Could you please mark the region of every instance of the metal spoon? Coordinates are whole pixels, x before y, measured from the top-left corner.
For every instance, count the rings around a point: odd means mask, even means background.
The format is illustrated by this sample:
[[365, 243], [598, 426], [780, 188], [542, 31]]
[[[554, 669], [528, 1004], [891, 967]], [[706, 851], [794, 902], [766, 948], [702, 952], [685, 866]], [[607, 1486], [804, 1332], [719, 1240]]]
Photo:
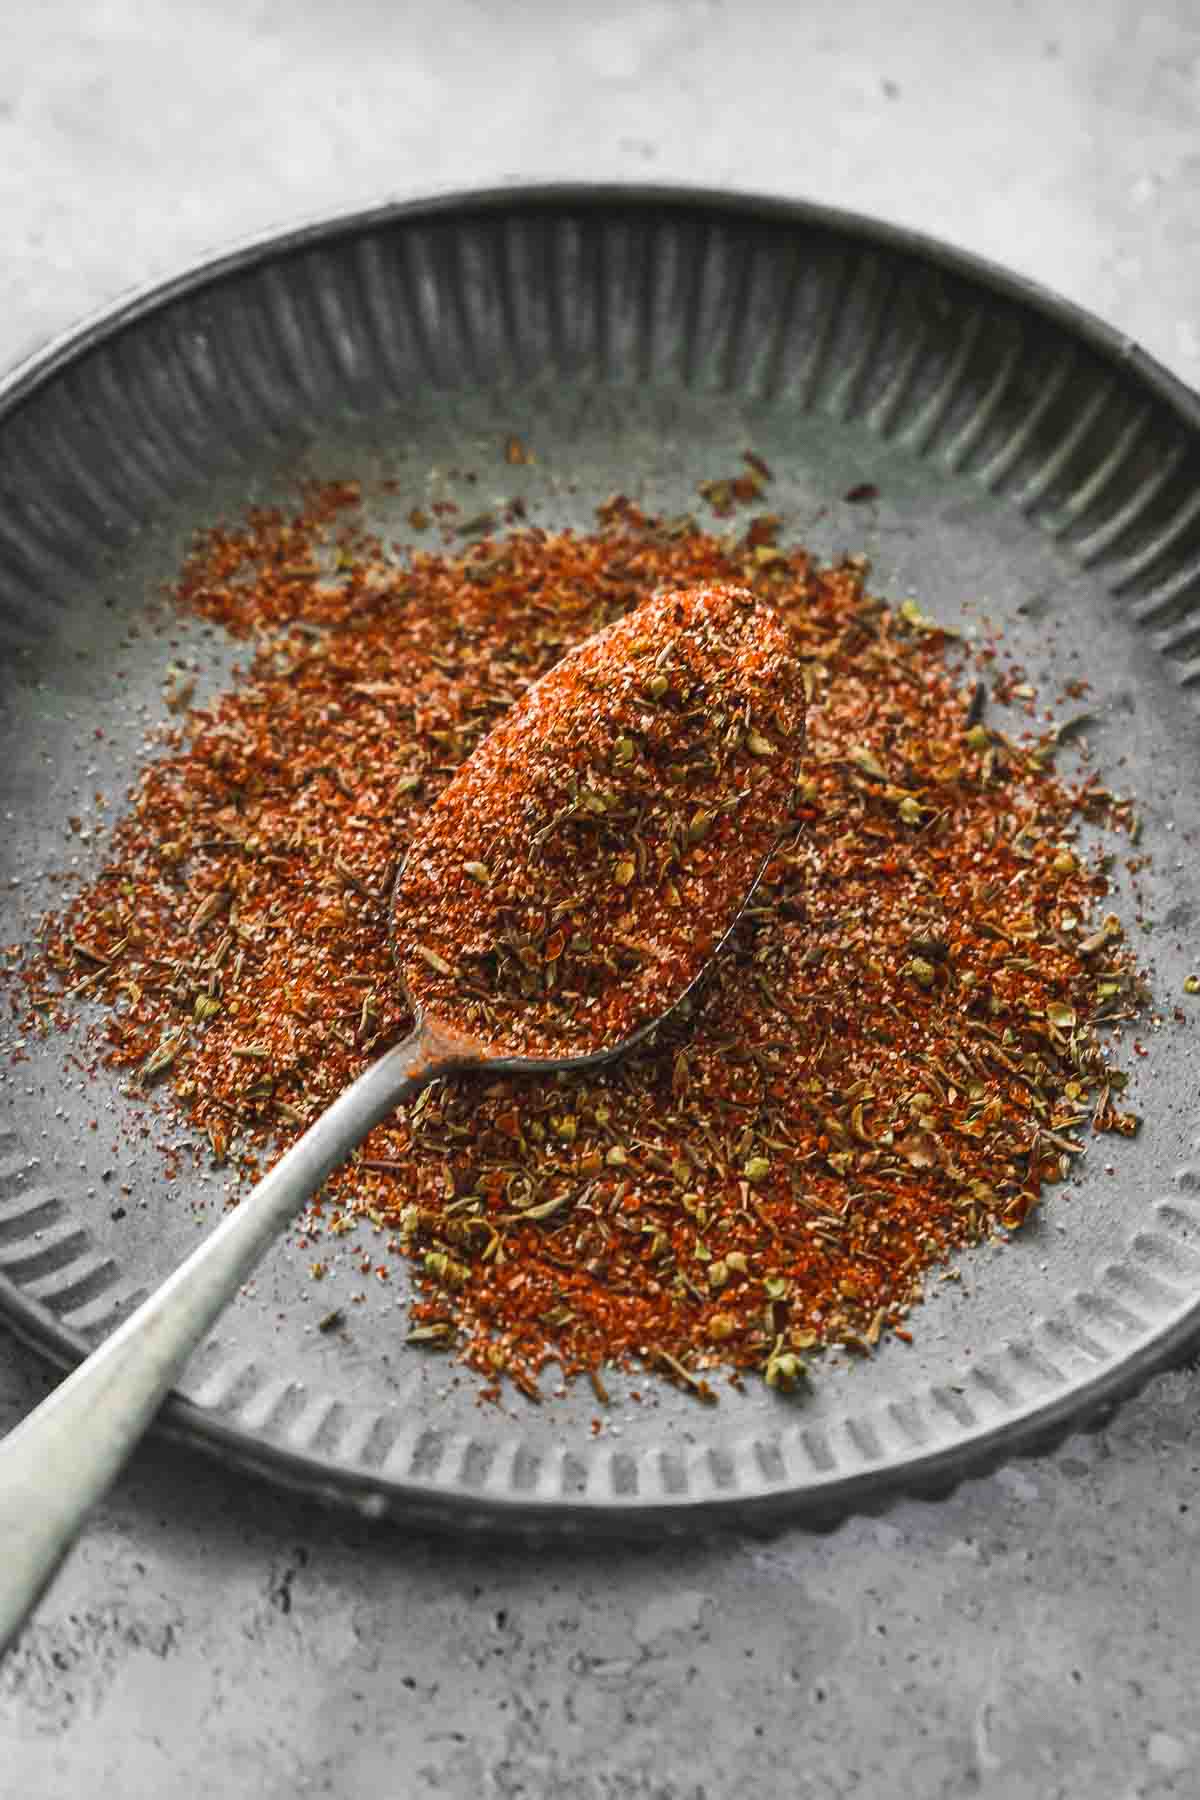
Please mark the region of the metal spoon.
[[[6, 1650], [75, 1540], [89, 1511], [111, 1485], [146, 1430], [181, 1369], [267, 1249], [331, 1172], [376, 1124], [434, 1079], [464, 1069], [487, 1068], [490, 1073], [529, 1075], [601, 1065], [622, 1056], [657, 1029], [691, 994], [736, 925], [766, 865], [760, 860], [741, 894], [730, 898], [713, 882], [712, 904], [699, 910], [712, 947], [703, 966], [671, 990], [667, 971], [659, 1011], [622, 1039], [582, 1055], [548, 1060], [504, 1055], [503, 1044], [478, 1042], [409, 990], [418, 1016], [413, 1035], [384, 1054], [338, 1098], [181, 1266], [0, 1445], [0, 1655]], [[540, 691], [551, 696], [569, 657], [533, 688], [508, 718], [533, 717], [525, 704]], [[589, 650], [626, 625], [625, 620], [589, 641]], [[454, 783], [427, 817], [433, 819]]]

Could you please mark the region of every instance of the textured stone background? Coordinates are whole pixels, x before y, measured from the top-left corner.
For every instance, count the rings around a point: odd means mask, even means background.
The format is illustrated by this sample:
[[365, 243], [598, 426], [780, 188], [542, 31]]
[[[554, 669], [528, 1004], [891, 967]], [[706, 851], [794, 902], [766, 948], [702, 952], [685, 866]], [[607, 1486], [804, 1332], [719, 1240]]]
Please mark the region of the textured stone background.
[[[928, 1505], [904, 1504], [820, 1538], [797, 1532], [660, 1549], [541, 1555], [454, 1545], [347, 1524], [155, 1446], [140, 1454], [0, 1674], [0, 1795], [70, 1797], [499, 1796], [702, 1800], [736, 1794], [1098, 1800], [1200, 1793], [1197, 1381], [1184, 1371], [1159, 1378], [1106, 1429]], [[808, 195], [923, 228], [1008, 264], [1088, 305], [1200, 385], [1200, 8], [1194, 0], [845, 1], [804, 5], [728, 0], [402, 4], [400, 0], [197, 0], [185, 6], [43, 0], [34, 9], [5, 6], [0, 58], [0, 367], [125, 289], [262, 227], [399, 193], [555, 176], [685, 180]], [[35, 1358], [0, 1333], [0, 1429], [48, 1389]]]

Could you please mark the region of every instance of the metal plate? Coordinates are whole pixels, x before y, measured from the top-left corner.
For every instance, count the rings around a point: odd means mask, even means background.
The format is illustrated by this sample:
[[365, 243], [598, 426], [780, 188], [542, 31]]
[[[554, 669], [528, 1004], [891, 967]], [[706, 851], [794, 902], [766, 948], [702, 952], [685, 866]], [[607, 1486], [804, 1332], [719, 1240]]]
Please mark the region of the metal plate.
[[[972, 633], [993, 619], [1044, 691], [1068, 676], [1091, 682], [1096, 762], [1113, 786], [1138, 794], [1154, 866], [1142, 874], [1145, 957], [1164, 1016], [1132, 1063], [1142, 1140], [1093, 1144], [1077, 1177], [1008, 1248], [971, 1252], [917, 1314], [915, 1347], [891, 1343], [869, 1362], [825, 1359], [811, 1394], [730, 1393], [712, 1410], [658, 1385], [617, 1403], [597, 1436], [587, 1387], [542, 1405], [480, 1406], [474, 1381], [406, 1350], [395, 1283], [355, 1305], [349, 1339], [321, 1335], [314, 1320], [351, 1291], [312, 1290], [303, 1249], [283, 1243], [192, 1364], [161, 1428], [265, 1477], [380, 1513], [541, 1532], [683, 1531], [727, 1517], [830, 1519], [902, 1488], [927, 1492], [1047, 1439], [1122, 1395], [1187, 1343], [1200, 1307], [1196, 1082], [1183, 988], [1197, 910], [1200, 803], [1200, 412], [1169, 376], [1093, 320], [1029, 286], [924, 240], [812, 206], [678, 192], [558, 189], [447, 198], [334, 221], [256, 245], [122, 306], [12, 375], [0, 393], [0, 941], [15, 941], [103, 852], [94, 794], [119, 804], [162, 717], [163, 668], [182, 645], [206, 664], [199, 698], [226, 678], [237, 651], [160, 600], [194, 528], [294, 491], [304, 475], [362, 477], [372, 525], [400, 537], [412, 503], [445, 494], [477, 506], [520, 491], [537, 520], [588, 526], [595, 503], [616, 488], [674, 512], [751, 445], [776, 469], [771, 505], [820, 554], [866, 550], [876, 586]], [[221, 1208], [219, 1177], [167, 1179], [161, 1146], [176, 1130], [70, 1062], [64, 1039], [14, 1052], [15, 1026], [0, 1022], [0, 1311], [59, 1364], [72, 1363], [172, 1267]], [[536, 447], [536, 467], [509, 468], [502, 447], [511, 432]], [[864, 480], [880, 489], [870, 508], [838, 499]]]

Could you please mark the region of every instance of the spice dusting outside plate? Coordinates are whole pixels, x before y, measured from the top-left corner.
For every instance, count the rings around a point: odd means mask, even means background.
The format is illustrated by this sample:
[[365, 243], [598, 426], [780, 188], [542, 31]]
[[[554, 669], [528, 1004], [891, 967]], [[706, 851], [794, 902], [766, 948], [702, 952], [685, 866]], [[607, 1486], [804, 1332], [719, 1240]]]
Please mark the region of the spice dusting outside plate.
[[[771, 472], [770, 510], [822, 559], [869, 555], [872, 589], [983, 646], [999, 627], [1016, 706], [1081, 693], [1091, 767], [1112, 790], [1135, 796], [1142, 838], [1121, 842], [1124, 931], [1147, 968], [1159, 1018], [1120, 1051], [1145, 1129], [1136, 1142], [1100, 1136], [1012, 1244], [965, 1255], [921, 1308], [914, 1343], [818, 1364], [816, 1380], [788, 1396], [757, 1385], [706, 1409], [676, 1390], [620, 1378], [605, 1409], [587, 1387], [533, 1410], [523, 1399], [480, 1408], [474, 1378], [403, 1346], [406, 1311], [390, 1279], [311, 1280], [312, 1247], [282, 1246], [191, 1370], [168, 1427], [274, 1479], [382, 1510], [557, 1531], [679, 1528], [694, 1513], [828, 1515], [897, 1487], [941, 1483], [1053, 1431], [1131, 1387], [1188, 1337], [1200, 1268], [1189, 1198], [1196, 1095], [1187, 1073], [1193, 999], [1186, 989], [1195, 818], [1193, 664], [1199, 535], [1188, 508], [1197, 462], [1195, 406], [1097, 325], [968, 260], [856, 220], [773, 203], [597, 191], [471, 198], [337, 222], [256, 248], [133, 304], [10, 379], [0, 415], [0, 629], [6, 634], [4, 943], [103, 861], [103, 833], [172, 708], [213, 698], [244, 651], [162, 601], [196, 529], [260, 503], [293, 501], [301, 480], [355, 477], [379, 537], [437, 543], [440, 519], [485, 533], [517, 501], [531, 523], [592, 530], [596, 507], [616, 490], [665, 518], [723, 498], [696, 492], [752, 451]], [[200, 1172], [164, 1113], [79, 1068], [67, 1039], [19, 1044], [4, 1036], [0, 1290], [8, 1319], [62, 1361], [109, 1327], [220, 1212], [226, 1175]]]

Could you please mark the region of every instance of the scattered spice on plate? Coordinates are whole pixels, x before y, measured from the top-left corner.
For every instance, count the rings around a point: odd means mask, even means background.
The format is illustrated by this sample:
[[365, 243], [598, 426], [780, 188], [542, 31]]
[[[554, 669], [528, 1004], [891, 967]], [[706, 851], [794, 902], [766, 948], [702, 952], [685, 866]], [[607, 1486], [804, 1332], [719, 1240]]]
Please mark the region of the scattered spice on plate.
[[[416, 1269], [411, 1338], [424, 1348], [452, 1348], [490, 1381], [506, 1373], [529, 1395], [550, 1360], [570, 1373], [639, 1362], [706, 1400], [715, 1370], [756, 1371], [775, 1388], [797, 1383], [808, 1352], [835, 1344], [869, 1355], [888, 1331], [906, 1339], [924, 1275], [955, 1249], [1018, 1228], [1099, 1131], [1136, 1132], [1106, 1035], [1145, 1004], [1091, 828], [1132, 835], [1132, 813], [1091, 775], [1069, 780], [1055, 772], [1056, 733], [1016, 740], [986, 723], [958, 645], [911, 600], [894, 607], [869, 592], [861, 558], [820, 569], [762, 513], [716, 537], [689, 519], [656, 519], [614, 496], [588, 535], [530, 527], [397, 559], [347, 522], [354, 487], [313, 490], [297, 515], [267, 510], [200, 538], [178, 584], [178, 604], [253, 640], [251, 666], [212, 705], [175, 716], [169, 747], [137, 781], [101, 872], [44, 930], [13, 1008], [67, 1027], [86, 996], [108, 1064], [180, 1109], [210, 1156], [250, 1178], [410, 1022], [389, 947], [389, 895], [413, 831], [468, 755], [560, 656], [661, 589], [732, 583], [750, 588], [790, 635], [808, 699], [808, 764], [796, 795], [794, 838], [780, 846], [709, 984], [652, 1042], [611, 1068], [548, 1078], [441, 1081], [374, 1131], [301, 1222], [321, 1261], [384, 1271], [402, 1253]], [[513, 964], [541, 976], [596, 936], [569, 913]], [[755, 464], [707, 497], [718, 513], [747, 502], [769, 476]], [[481, 835], [462, 882], [492, 881], [496, 852]], [[612, 858], [639, 866], [639, 831], [626, 819]], [[751, 712], [738, 754], [773, 728]]]
[[502, 717], [429, 812], [395, 885], [393, 945], [411, 1002], [461, 1038], [485, 1044], [504, 1057], [548, 1059], [602, 1055], [645, 1029], [698, 979], [745, 902], [786, 821], [800, 767], [805, 706], [800, 669], [782, 620], [745, 587], [712, 584], [658, 594], [571, 650]]

